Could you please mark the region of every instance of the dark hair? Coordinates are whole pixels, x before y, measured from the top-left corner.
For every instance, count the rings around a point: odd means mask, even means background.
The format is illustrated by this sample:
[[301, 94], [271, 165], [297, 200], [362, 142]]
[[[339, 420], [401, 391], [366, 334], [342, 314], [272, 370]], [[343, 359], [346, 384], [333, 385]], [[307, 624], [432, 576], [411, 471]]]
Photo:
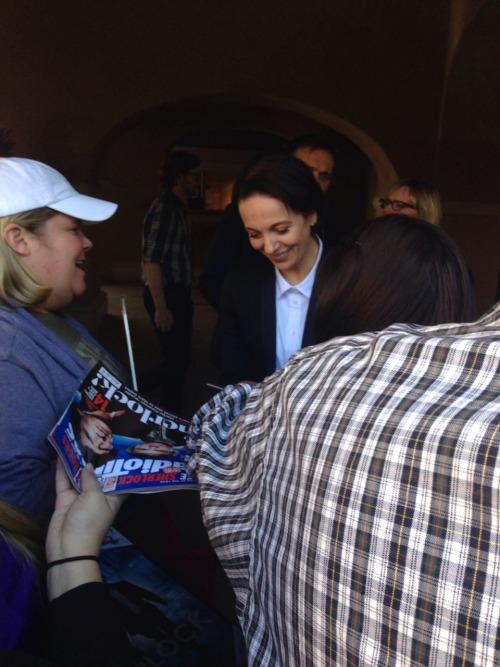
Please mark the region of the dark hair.
[[333, 148], [330, 142], [324, 138], [313, 134], [309, 134], [305, 135], [301, 135], [291, 140], [287, 146], [287, 152], [292, 154], [297, 150], [301, 148], [309, 148], [312, 150], [324, 150], [330, 153], [334, 158], [335, 156]]
[[364, 224], [355, 231], [350, 241], [331, 251], [320, 268], [317, 281], [316, 342], [322, 342], [336, 336], [380, 330], [394, 323], [412, 323], [426, 325], [474, 320], [475, 314], [475, 296], [469, 271], [454, 243], [441, 229], [421, 219], [399, 215], [386, 215]]
[[317, 213], [319, 219], [323, 213], [324, 205], [324, 196], [310, 169], [301, 161], [287, 153], [274, 153], [252, 163], [236, 184], [232, 200], [237, 204], [255, 194], [259, 194], [271, 197], [280, 201], [291, 211], [305, 215]]
[[174, 187], [179, 174], [183, 174], [200, 166], [200, 158], [196, 155], [186, 151], [179, 150], [169, 153], [166, 157], [162, 166], [162, 176], [163, 184], [165, 187], [170, 189]]

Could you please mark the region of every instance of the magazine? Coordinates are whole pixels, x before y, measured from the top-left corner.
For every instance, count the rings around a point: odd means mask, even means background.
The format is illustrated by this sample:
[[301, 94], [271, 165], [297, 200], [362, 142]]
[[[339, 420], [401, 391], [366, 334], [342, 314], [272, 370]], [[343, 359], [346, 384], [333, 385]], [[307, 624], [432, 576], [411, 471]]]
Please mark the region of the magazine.
[[176, 581], [142, 554], [124, 535], [112, 527], [106, 537], [100, 555], [100, 565], [105, 580], [109, 587], [130, 643], [135, 667], [206, 667], [211, 664], [220, 667], [242, 667], [246, 664], [244, 641], [239, 627], [223, 617]]
[[151, 492], [178, 489], [197, 489], [197, 485], [185, 470], [185, 462], [188, 454], [186, 439], [189, 422], [178, 417], [157, 406], [123, 383], [102, 363], [98, 363], [81, 384], [67, 408], [50, 433], [48, 438], [61, 456], [69, 476], [76, 488], [81, 491], [81, 473], [88, 461], [94, 465], [96, 475], [105, 493], [135, 492]]

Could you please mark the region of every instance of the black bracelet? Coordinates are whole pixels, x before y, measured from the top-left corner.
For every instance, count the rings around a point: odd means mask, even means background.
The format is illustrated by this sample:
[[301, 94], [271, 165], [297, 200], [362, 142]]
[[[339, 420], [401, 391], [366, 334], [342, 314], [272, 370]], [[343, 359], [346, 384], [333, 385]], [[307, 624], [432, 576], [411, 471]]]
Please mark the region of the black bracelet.
[[98, 557], [93, 555], [85, 555], [81, 556], [75, 556], [53, 561], [49, 563], [47, 563], [46, 568], [47, 570], [54, 566], [55, 566], [67, 563], [72, 562], [83, 560], [91, 560], [99, 562]]

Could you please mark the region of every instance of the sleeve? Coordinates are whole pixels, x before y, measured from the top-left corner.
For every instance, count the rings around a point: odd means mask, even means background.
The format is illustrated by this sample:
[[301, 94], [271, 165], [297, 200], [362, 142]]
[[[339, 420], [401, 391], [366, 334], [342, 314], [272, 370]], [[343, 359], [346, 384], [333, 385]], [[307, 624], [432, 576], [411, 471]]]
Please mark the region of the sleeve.
[[82, 585], [71, 590], [52, 601], [49, 606], [49, 637], [51, 656], [59, 665], [74, 665], [74, 667], [130, 667], [134, 664], [131, 655], [132, 651], [109, 590], [104, 583], [95, 582]]
[[170, 217], [170, 211], [164, 204], [161, 199], [157, 199], [152, 205], [146, 216], [144, 223], [143, 236], [143, 261], [158, 264], [162, 263], [169, 243], [170, 227], [169, 223]]
[[[212, 362], [219, 372], [222, 385], [248, 380], [259, 381], [262, 376], [260, 365], [252, 349], [251, 339], [253, 334], [252, 327], [246, 320], [242, 310], [247, 309], [247, 315], [256, 310], [255, 305], [247, 303], [247, 291], [241, 286], [240, 275], [241, 267], [235, 267], [225, 278], [222, 289], [219, 314], [212, 342], [211, 351]], [[255, 285], [255, 290], [259, 289], [258, 285]]]
[[47, 395], [35, 378], [28, 369], [4, 360], [0, 365], [0, 394], [2, 398], [2, 406], [0, 414], [0, 499], [16, 506], [28, 514], [46, 522], [49, 518], [54, 506], [55, 494], [54, 479], [57, 454], [45, 437], [59, 417], [56, 410], [51, 396]]
[[204, 297], [216, 310], [220, 309], [222, 287], [225, 277], [233, 265], [252, 250], [248, 239], [248, 235], [236, 208], [230, 203], [226, 208], [205, 256], [202, 271], [198, 281], [200, 292]]
[[256, 439], [251, 432], [255, 422], [272, 418], [272, 403], [266, 408], [261, 399], [264, 385], [258, 385], [252, 388], [249, 384], [243, 383], [226, 388], [211, 404], [202, 407], [193, 420], [189, 441], [189, 448], [196, 447], [196, 471], [200, 489], [204, 522], [212, 544], [240, 600], [244, 600], [248, 589], [248, 573], [250, 542], [257, 515], [260, 493], [261, 472], [265, 450], [266, 438]]

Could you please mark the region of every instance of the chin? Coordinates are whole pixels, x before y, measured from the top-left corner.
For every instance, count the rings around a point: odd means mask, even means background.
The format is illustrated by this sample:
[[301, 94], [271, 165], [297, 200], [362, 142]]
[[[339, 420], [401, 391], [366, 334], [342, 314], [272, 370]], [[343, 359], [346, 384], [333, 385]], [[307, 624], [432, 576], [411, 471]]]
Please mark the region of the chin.
[[73, 297], [77, 297], [83, 295], [86, 291], [87, 287], [85, 282], [83, 285], [76, 286], [73, 290]]

